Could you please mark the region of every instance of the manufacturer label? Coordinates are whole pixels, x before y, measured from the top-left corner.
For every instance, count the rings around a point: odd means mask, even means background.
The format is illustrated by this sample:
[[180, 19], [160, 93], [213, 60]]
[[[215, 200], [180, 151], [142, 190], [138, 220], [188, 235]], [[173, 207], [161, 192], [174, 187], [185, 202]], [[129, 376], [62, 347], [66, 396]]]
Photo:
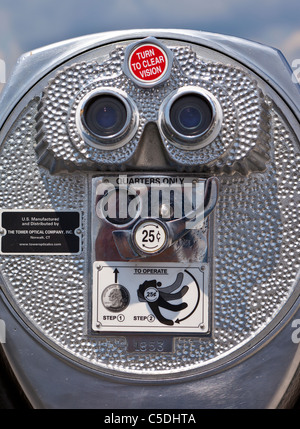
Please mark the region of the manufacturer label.
[[208, 321], [209, 317], [208, 283], [209, 275], [209, 264], [159, 263], [100, 262], [94, 262], [93, 285], [93, 301], [92, 330], [102, 332], [148, 332], [161, 333], [165, 332], [172, 333], [207, 333], [209, 329]]
[[62, 211], [58, 212], [52, 211], [17, 211], [10, 210], [1, 212], [1, 254], [63, 254], [79, 253], [81, 248], [81, 241], [79, 228], [81, 223], [79, 212], [69, 211]]
[[155, 82], [159, 80], [164, 76], [167, 71], [168, 67], [168, 58], [166, 52], [160, 47], [156, 45], [152, 44], [143, 44], [145, 45], [138, 46], [131, 54], [129, 58], [129, 69], [133, 76], [138, 80], [142, 82], [146, 82], [151, 83]]

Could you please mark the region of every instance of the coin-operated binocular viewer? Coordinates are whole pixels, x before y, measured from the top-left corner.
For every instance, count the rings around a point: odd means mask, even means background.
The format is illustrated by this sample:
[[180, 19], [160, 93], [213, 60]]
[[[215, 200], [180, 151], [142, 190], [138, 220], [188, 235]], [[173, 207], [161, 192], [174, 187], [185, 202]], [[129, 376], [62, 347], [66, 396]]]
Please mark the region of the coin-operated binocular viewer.
[[296, 329], [299, 320], [299, 198], [299, 86], [293, 82], [292, 74], [281, 54], [274, 49], [236, 38], [193, 31], [144, 30], [106, 33], [71, 40], [31, 52], [21, 58], [3, 94], [1, 102], [1, 197], [0, 228], [1, 288], [0, 317], [6, 325], [6, 341], [1, 350], [31, 405], [36, 408], [270, 408], [291, 406], [295, 398], [299, 352]]

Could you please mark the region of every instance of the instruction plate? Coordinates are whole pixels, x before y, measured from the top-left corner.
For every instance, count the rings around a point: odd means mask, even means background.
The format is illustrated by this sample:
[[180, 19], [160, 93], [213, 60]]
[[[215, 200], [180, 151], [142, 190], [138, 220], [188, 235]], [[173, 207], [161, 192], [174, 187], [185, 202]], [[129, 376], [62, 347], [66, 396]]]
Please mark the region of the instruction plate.
[[208, 295], [209, 265], [204, 263], [194, 263], [190, 264], [174, 262], [150, 263], [140, 263], [96, 261], [93, 268], [93, 294], [92, 317], [92, 330], [100, 332], [117, 332], [188, 333], [207, 333], [209, 329], [209, 302]]

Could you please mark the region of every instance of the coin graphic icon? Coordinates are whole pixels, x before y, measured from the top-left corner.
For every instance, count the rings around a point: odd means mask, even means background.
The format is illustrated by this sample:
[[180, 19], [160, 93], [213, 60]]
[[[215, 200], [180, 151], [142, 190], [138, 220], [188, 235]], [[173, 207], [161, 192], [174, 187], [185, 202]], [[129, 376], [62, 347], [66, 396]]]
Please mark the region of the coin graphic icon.
[[129, 304], [130, 300], [130, 295], [127, 289], [123, 286], [119, 284], [111, 284], [105, 288], [102, 294], [102, 302], [104, 307], [108, 310], [112, 312], [121, 312], [127, 308]]

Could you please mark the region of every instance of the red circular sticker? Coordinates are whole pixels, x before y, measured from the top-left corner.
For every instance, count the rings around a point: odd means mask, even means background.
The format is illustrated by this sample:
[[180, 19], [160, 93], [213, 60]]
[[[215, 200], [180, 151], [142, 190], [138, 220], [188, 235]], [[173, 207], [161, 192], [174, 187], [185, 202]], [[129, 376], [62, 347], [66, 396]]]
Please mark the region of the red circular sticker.
[[146, 44], [137, 47], [131, 54], [129, 58], [129, 68], [134, 77], [138, 80], [142, 82], [150, 83], [155, 82], [161, 79], [165, 74], [167, 70], [168, 66], [168, 59], [167, 55], [163, 49], [156, 45], [150, 44]]

